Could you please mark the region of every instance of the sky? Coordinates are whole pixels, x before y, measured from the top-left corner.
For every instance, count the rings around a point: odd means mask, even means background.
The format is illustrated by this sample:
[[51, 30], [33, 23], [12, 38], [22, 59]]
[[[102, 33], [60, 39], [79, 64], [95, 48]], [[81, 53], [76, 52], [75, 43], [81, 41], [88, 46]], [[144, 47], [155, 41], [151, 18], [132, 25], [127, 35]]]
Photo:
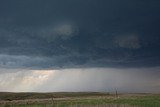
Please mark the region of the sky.
[[160, 92], [160, 34], [159, 30], [160, 22], [160, 0], [1, 0], [0, 7], [0, 91], [23, 92], [51, 92], [68, 91], [66, 92], [75, 91], [87, 91], [110, 92], [117, 90], [121, 92]]

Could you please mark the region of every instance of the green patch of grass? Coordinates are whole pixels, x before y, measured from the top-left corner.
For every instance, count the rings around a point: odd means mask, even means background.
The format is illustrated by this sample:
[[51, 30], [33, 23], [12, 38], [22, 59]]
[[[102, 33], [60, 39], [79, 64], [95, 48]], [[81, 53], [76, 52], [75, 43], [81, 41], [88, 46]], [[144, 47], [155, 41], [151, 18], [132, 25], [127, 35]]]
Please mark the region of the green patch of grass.
[[[123, 96], [119, 98], [116, 98], [112, 96], [111, 97], [107, 97], [97, 96], [93, 98], [91, 97], [84, 97], [84, 94], [83, 97], [76, 97], [71, 99], [55, 100], [51, 100], [47, 102], [37, 102], [30, 104], [8, 104], [0, 105], [0, 107], [108, 107], [107, 105], [109, 104], [110, 106], [109, 107], [138, 107], [160, 107], [160, 95], [154, 95], [134, 96]], [[121, 105], [128, 105], [126, 106], [120, 106]], [[113, 104], [113, 106], [110, 105], [110, 104]], [[118, 106], [116, 106], [117, 104]], [[130, 105], [132, 106], [129, 106]]]

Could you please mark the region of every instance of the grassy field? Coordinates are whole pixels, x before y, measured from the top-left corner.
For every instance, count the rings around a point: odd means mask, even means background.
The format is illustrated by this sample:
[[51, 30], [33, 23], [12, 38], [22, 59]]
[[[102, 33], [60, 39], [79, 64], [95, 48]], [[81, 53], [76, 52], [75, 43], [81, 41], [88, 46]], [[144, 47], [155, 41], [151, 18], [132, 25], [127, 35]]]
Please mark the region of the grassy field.
[[81, 92], [83, 93], [0, 93], [0, 107], [160, 107], [160, 95], [158, 94], [120, 94], [117, 96], [114, 95], [116, 94], [102, 93], [85, 93]]

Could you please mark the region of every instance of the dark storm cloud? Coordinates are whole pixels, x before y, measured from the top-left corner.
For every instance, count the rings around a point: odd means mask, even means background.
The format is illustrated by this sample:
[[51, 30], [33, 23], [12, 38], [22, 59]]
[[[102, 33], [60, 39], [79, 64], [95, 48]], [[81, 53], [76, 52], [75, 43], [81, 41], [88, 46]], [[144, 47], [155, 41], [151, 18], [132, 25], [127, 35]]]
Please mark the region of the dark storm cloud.
[[46, 0], [48, 1], [40, 0], [2, 0], [0, 4], [0, 66], [6, 68], [24, 68], [58, 68], [67, 67], [71, 68], [78, 67], [143, 67], [160, 66], [160, 34], [159, 30], [160, 22], [160, 1], [156, 0], [120, 0], [122, 1], [114, 0], [111, 1], [107, 0], [58, 0]]

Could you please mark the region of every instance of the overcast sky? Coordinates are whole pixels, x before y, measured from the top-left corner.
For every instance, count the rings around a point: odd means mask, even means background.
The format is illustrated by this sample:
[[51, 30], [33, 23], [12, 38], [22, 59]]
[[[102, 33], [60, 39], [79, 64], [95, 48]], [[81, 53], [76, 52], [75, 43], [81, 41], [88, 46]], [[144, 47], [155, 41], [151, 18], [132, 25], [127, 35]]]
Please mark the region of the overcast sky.
[[117, 88], [121, 91], [126, 92], [160, 92], [160, 69], [159, 71], [160, 63], [160, 34], [159, 30], [160, 22], [160, 0], [1, 0], [0, 7], [0, 91], [110, 91]]

